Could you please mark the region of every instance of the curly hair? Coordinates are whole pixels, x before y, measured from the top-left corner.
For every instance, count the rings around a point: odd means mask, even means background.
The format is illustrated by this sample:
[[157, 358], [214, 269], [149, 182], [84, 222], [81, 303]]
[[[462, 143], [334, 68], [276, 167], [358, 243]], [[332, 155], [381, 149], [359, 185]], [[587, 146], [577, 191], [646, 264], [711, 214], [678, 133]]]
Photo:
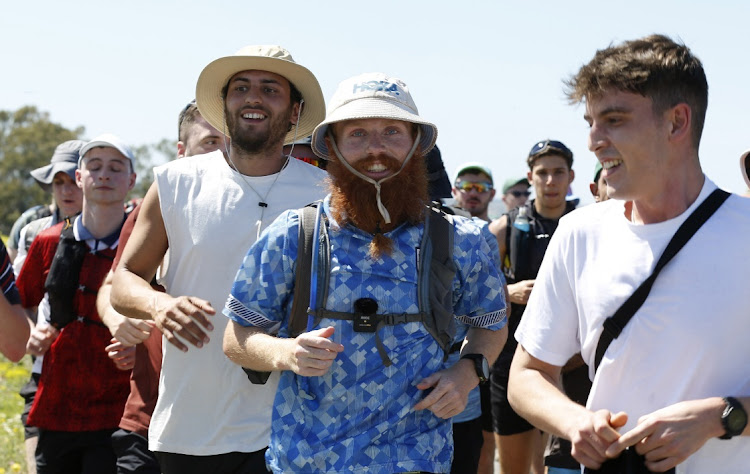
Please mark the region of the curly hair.
[[643, 38], [629, 41], [597, 51], [593, 59], [579, 70], [577, 74], [564, 81], [567, 95], [571, 103], [580, 103], [587, 99], [601, 97], [607, 90], [614, 90], [635, 93], [651, 99], [654, 114], [660, 114], [680, 103], [685, 103], [691, 108], [693, 145], [697, 148], [702, 134], [708, 101], [708, 84], [701, 61], [684, 44], [675, 42], [667, 36], [655, 34]]

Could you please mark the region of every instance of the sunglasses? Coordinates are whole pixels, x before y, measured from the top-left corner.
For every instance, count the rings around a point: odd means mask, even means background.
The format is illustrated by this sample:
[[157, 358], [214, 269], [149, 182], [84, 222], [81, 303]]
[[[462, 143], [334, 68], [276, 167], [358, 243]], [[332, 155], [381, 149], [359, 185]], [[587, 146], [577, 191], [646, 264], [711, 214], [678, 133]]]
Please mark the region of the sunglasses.
[[531, 192], [527, 190], [525, 191], [513, 190], [515, 191], [509, 191], [508, 193], [512, 195], [516, 198], [525, 197], [529, 197], [531, 194]]
[[493, 189], [492, 183], [487, 182], [479, 182], [461, 181], [455, 184], [455, 188], [463, 192], [468, 192], [473, 190], [478, 193], [482, 193], [487, 192]]
[[553, 152], [557, 153], [568, 159], [572, 159], [573, 155], [572, 151], [560, 141], [552, 140], [545, 140], [537, 143], [530, 150], [528, 157], [531, 158], [538, 155]]

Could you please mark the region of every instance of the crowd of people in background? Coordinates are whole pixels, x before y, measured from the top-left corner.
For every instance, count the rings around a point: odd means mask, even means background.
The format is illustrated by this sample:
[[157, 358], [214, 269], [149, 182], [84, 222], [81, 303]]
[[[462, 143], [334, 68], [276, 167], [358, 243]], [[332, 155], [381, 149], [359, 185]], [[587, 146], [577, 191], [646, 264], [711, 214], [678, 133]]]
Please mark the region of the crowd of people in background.
[[[308, 472], [565, 474], [645, 472], [742, 473], [750, 456], [750, 372], [747, 368], [750, 295], [743, 287], [749, 254], [750, 200], [721, 191], [701, 170], [698, 152], [707, 106], [708, 86], [702, 64], [686, 46], [659, 34], [603, 48], [566, 83], [568, 98], [584, 104], [590, 149], [598, 159], [589, 186], [595, 204], [580, 207], [568, 192], [575, 177], [573, 152], [561, 141], [543, 137], [526, 154], [527, 175], [505, 177], [498, 196], [491, 162], [466, 161], [448, 177], [437, 145], [438, 127], [421, 115], [407, 83], [382, 72], [344, 78], [327, 104], [316, 76], [281, 46], [248, 46], [208, 64], [198, 78], [195, 97], [178, 115], [176, 160], [153, 169], [155, 183], [137, 204], [126, 199], [136, 180], [133, 150], [115, 134], [60, 143], [47, 165], [30, 173], [52, 200], [27, 210], [13, 226], [7, 248], [0, 242], [0, 352], [15, 362], [29, 354], [34, 361], [29, 381], [20, 392], [28, 473], [206, 473]], [[750, 188], [750, 149], [740, 157], [741, 174]], [[489, 205], [498, 197], [505, 211], [493, 220]]]

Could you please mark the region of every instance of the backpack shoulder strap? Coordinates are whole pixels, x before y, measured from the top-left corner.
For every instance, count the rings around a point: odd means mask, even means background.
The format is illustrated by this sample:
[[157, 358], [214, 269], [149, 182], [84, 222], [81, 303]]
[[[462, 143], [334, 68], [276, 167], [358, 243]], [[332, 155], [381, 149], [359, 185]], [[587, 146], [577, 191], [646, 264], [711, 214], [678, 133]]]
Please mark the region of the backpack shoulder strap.
[[455, 229], [452, 217], [441, 210], [432, 206], [428, 206], [427, 211], [425, 234], [422, 250], [426, 253], [421, 260], [419, 270], [419, 300], [420, 312], [425, 318], [424, 323], [427, 330], [435, 339], [444, 351], [446, 358], [449, 352], [456, 329], [453, 311], [453, 294], [452, 290], [456, 269], [453, 259], [454, 233]]
[[290, 335], [295, 337], [305, 331], [307, 324], [307, 314], [310, 297], [312, 255], [315, 221], [317, 214], [317, 206], [321, 204], [317, 202], [299, 209], [299, 227], [294, 292], [289, 324]]

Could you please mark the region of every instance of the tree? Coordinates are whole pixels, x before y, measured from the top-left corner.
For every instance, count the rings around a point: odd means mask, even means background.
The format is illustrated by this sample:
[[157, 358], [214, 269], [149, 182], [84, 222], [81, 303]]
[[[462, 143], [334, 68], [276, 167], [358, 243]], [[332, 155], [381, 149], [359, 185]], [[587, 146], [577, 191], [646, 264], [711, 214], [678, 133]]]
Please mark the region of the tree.
[[15, 220], [27, 209], [35, 205], [50, 202], [51, 197], [39, 187], [29, 173], [34, 169], [48, 164], [56, 146], [65, 141], [79, 138], [85, 132], [83, 127], [70, 130], [51, 121], [48, 113], [39, 111], [33, 106], [25, 106], [15, 111], [0, 111], [0, 204], [3, 210], [0, 214], [0, 232], [7, 234]]
[[[177, 152], [176, 141], [167, 139], [163, 139], [159, 142], [151, 145], [143, 145], [132, 148], [135, 156], [135, 170], [137, 174], [137, 181], [135, 186], [131, 192], [129, 197], [144, 197], [153, 181], [153, 176], [152, 167], [165, 163], [175, 158]], [[155, 160], [154, 155], [160, 158]]]
[[[36, 168], [47, 165], [57, 145], [67, 140], [82, 139], [85, 129], [81, 126], [71, 130], [50, 121], [49, 113], [40, 111], [34, 106], [25, 106], [15, 111], [0, 111], [0, 210], [0, 234], [8, 234], [15, 220], [27, 209], [33, 206], [51, 202], [51, 196], [43, 191], [31, 176], [30, 171]], [[131, 146], [135, 156], [135, 170], [138, 176], [136, 185], [129, 197], [143, 197], [153, 181], [152, 166], [166, 162], [174, 158], [176, 154], [175, 140], [164, 139], [153, 145]]]

